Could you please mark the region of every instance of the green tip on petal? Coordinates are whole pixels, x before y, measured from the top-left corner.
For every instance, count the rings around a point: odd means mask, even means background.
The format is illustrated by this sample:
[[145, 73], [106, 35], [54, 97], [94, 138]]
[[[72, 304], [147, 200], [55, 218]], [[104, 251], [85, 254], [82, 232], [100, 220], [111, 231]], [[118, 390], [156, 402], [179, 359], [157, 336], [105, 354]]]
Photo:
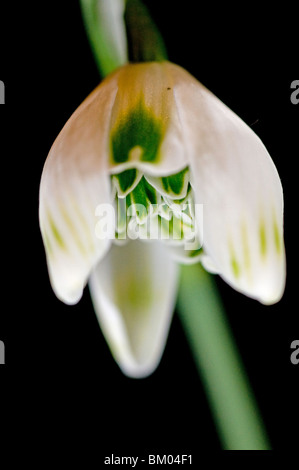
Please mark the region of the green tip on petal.
[[140, 101], [137, 105], [126, 114], [116, 125], [112, 132], [111, 139], [111, 158], [114, 163], [120, 163], [141, 161], [155, 163], [159, 158], [159, 149], [165, 130], [161, 121], [145, 106], [144, 102]]

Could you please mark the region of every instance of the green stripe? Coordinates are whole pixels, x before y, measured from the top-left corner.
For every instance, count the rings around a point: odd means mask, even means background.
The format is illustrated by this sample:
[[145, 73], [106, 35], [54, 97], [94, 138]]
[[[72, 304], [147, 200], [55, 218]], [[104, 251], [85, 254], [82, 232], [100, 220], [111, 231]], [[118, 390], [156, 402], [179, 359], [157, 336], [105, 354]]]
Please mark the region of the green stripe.
[[280, 233], [277, 222], [275, 215], [274, 217], [273, 225], [274, 237], [274, 241], [277, 254], [280, 255], [282, 250], [282, 242], [281, 238]]
[[50, 227], [55, 240], [62, 249], [66, 249], [66, 246], [64, 241], [53, 219], [51, 215], [49, 213], [48, 218]]
[[242, 239], [243, 252], [244, 264], [246, 271], [249, 276], [250, 273], [251, 262], [250, 257], [250, 252], [248, 238], [247, 227], [245, 223], [245, 221], [242, 225], [241, 229]]
[[155, 189], [149, 184], [145, 178], [143, 178], [144, 189], [148, 200], [150, 204], [157, 204], [157, 194]]
[[44, 244], [47, 252], [49, 256], [52, 256], [53, 252], [52, 246], [50, 241], [46, 233], [44, 233], [43, 236]]
[[77, 229], [74, 224], [69, 214], [65, 208], [61, 207], [61, 213], [68, 228], [81, 254], [86, 255], [87, 251], [83, 243], [79, 237]]
[[259, 229], [260, 245], [260, 251], [263, 258], [266, 256], [267, 249], [266, 232], [265, 225], [263, 220], [261, 220]]
[[137, 219], [141, 222], [147, 215], [147, 210], [150, 204], [150, 202], [147, 197], [144, 185], [144, 176], [134, 190], [130, 193], [131, 203], [136, 206], [137, 205], [136, 209], [137, 215]]
[[[159, 158], [159, 149], [164, 133], [162, 122], [147, 108], [141, 99], [137, 106], [126, 115], [124, 120], [120, 120], [112, 132], [111, 139], [111, 157], [113, 163], [124, 163], [135, 159], [146, 162], [156, 162]], [[136, 148], [140, 155], [136, 155]]]
[[184, 187], [185, 176], [187, 171], [189, 171], [187, 167], [180, 172], [176, 174], [165, 177], [162, 177], [162, 183], [164, 190], [168, 193], [173, 193], [177, 195], [180, 195]]
[[114, 178], [118, 180], [119, 187], [122, 193], [124, 193], [130, 189], [133, 185], [135, 181], [137, 176], [137, 172], [136, 169], [128, 169], [119, 174], [113, 175], [113, 179]]
[[230, 257], [230, 261], [232, 272], [236, 280], [237, 279], [240, 277], [241, 272], [241, 268], [236, 256], [235, 253], [232, 242], [230, 242], [229, 245]]

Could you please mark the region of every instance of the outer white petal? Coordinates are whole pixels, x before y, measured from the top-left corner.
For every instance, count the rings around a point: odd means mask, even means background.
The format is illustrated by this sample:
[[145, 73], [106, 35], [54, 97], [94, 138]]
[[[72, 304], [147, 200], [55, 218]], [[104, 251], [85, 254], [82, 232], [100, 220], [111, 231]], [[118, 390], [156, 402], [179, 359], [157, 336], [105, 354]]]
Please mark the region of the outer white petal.
[[215, 265], [214, 266], [213, 262], [208, 255], [204, 254], [202, 254], [199, 259], [202, 265], [205, 269], [207, 271], [212, 274], [219, 274], [219, 272]]
[[[118, 91], [112, 113], [111, 125], [112, 147], [110, 169], [111, 173], [117, 173], [132, 168], [136, 168], [142, 173], [156, 177], [166, 176], [180, 172], [186, 167], [186, 154], [182, 136], [182, 131], [178, 113], [173, 94], [174, 82], [171, 70], [171, 65], [167, 62], [150, 62], [126, 65], [118, 70], [117, 76], [118, 84]], [[120, 137], [119, 151], [115, 151], [114, 136]], [[149, 148], [158, 143], [158, 149], [149, 157]]]
[[186, 72], [177, 66], [173, 66], [173, 72], [176, 78], [175, 94], [183, 128], [191, 168], [197, 203], [204, 205], [203, 228], [203, 247], [214, 266], [228, 283], [238, 290], [265, 303], [273, 303], [279, 300], [283, 294], [285, 282], [285, 256], [283, 240], [283, 196], [281, 184], [277, 171], [265, 147], [253, 131], [237, 116], [210, 92]]
[[75, 303], [80, 299], [84, 287], [87, 281], [90, 270], [104, 254], [110, 243], [108, 239], [98, 239], [95, 232], [95, 228], [98, 221], [95, 212], [97, 205], [110, 202], [110, 182], [107, 174], [108, 150], [108, 130], [111, 111], [117, 89], [113, 77], [103, 83], [85, 100], [68, 121], [52, 146], [44, 167], [40, 187], [40, 201], [39, 214], [41, 230], [46, 250], [50, 279], [54, 290], [57, 296], [66, 303]]
[[120, 247], [114, 245], [107, 255], [99, 264], [91, 276], [89, 285], [96, 313], [103, 332], [115, 358], [124, 373], [132, 377], [144, 377], [154, 371], [161, 357], [165, 344], [173, 312], [176, 295], [177, 279], [177, 267], [162, 244], [157, 242], [142, 242], [137, 240]]

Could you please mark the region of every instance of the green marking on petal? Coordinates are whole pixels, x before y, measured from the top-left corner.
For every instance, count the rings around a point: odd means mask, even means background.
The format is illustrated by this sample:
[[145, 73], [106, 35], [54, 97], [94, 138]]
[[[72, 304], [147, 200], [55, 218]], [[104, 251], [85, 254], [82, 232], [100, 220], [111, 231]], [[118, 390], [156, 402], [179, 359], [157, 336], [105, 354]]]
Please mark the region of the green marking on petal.
[[240, 277], [241, 271], [240, 265], [236, 257], [234, 249], [232, 243], [229, 244], [230, 258], [230, 263], [233, 275], [234, 275], [235, 279], [237, 279]]
[[136, 214], [137, 218], [140, 222], [146, 218], [147, 214], [147, 210], [150, 204], [150, 202], [147, 197], [144, 181], [144, 177], [143, 176], [139, 183], [134, 190], [130, 193], [131, 203], [135, 206], [136, 210]]
[[155, 189], [149, 184], [145, 178], [143, 178], [144, 189], [147, 197], [150, 204], [154, 205], [158, 203], [157, 194]]
[[53, 219], [51, 215], [49, 214], [48, 218], [49, 220], [49, 224], [54, 238], [60, 247], [60, 248], [65, 250], [66, 248], [65, 242], [64, 241]]
[[47, 234], [44, 233], [43, 236], [44, 243], [46, 250], [47, 254], [50, 256], [52, 256], [53, 252], [52, 246], [50, 241], [47, 235]]
[[245, 223], [246, 222], [244, 222], [241, 227], [243, 252], [244, 264], [246, 270], [249, 275], [251, 262], [250, 257], [250, 252], [248, 238], [247, 227]]
[[184, 238], [184, 226], [181, 218], [177, 217], [174, 214], [170, 220], [170, 231], [171, 239], [176, 240], [183, 240]]
[[86, 250], [90, 252], [94, 252], [94, 241], [91, 235], [90, 230], [88, 226], [88, 224], [85, 218], [79, 208], [77, 204], [73, 204], [73, 210], [75, 211], [75, 215], [84, 233], [84, 242], [86, 245]]
[[145, 189], [144, 180], [144, 178], [142, 178], [138, 185], [136, 187], [131, 193], [131, 199], [134, 204], [139, 204], [144, 206], [145, 207], [149, 206], [148, 205], [148, 201]]
[[118, 196], [123, 198], [124, 197], [128, 195], [138, 184], [142, 176], [142, 174], [135, 169], [133, 168], [134, 169], [129, 169], [122, 172], [121, 173], [112, 175], [112, 180], [114, 183], [116, 187]]
[[154, 177], [146, 175], [146, 179], [148, 180], [149, 184], [153, 186], [165, 199], [167, 198], [171, 200], [176, 203], [183, 202], [186, 198], [190, 194], [192, 190], [191, 186], [189, 182], [189, 168], [187, 167], [177, 173], [168, 176], [160, 177]]
[[259, 230], [260, 249], [261, 256], [264, 258], [265, 258], [267, 252], [267, 248], [266, 231], [265, 224], [263, 220], [261, 220]]
[[152, 298], [151, 286], [148, 281], [148, 277], [145, 265], [144, 267], [144, 273], [142, 272], [138, 273], [138, 277], [136, 279], [136, 273], [128, 271], [126, 282], [121, 278], [115, 280], [115, 288], [114, 290], [117, 304], [121, 305], [126, 304], [128, 308], [124, 309], [123, 313], [125, 321], [129, 324], [131, 324], [131, 328], [128, 328], [128, 335], [132, 330], [132, 326], [138, 318], [140, 321], [140, 312], [144, 310], [145, 306], [151, 302]]
[[136, 169], [128, 169], [119, 174], [113, 176], [118, 180], [119, 184], [119, 188], [120, 188], [122, 192], [126, 192], [134, 184], [137, 174], [137, 173]]
[[168, 182], [168, 177], [162, 177], [161, 180], [162, 181], [162, 185], [164, 189], [167, 193], [170, 191], [169, 180]]
[[185, 176], [188, 169], [187, 167], [180, 172], [174, 175], [171, 175], [167, 177], [162, 177], [162, 183], [163, 187], [167, 193], [173, 192], [176, 195], [180, 195], [184, 188]]
[[202, 255], [203, 251], [202, 247], [194, 250], [186, 250], [188, 254], [189, 258], [194, 258], [200, 255]]
[[235, 257], [231, 257], [231, 266], [233, 273], [234, 276], [237, 280], [240, 276], [240, 268], [239, 264], [236, 259]]
[[[177, 204], [181, 204], [185, 202], [186, 202], [187, 198], [190, 196], [192, 189], [191, 185], [189, 184], [191, 183], [188, 183], [186, 195], [183, 197], [179, 199], [173, 199], [172, 203]], [[188, 171], [188, 168], [185, 170]], [[185, 171], [184, 169], [183, 171]]]
[[119, 119], [111, 134], [111, 157], [113, 163], [123, 163], [131, 161], [156, 162], [159, 157], [159, 149], [165, 130], [161, 120], [154, 115], [146, 106], [141, 99], [134, 109], [130, 110], [125, 116]]
[[61, 210], [62, 215], [65, 222], [75, 242], [78, 247], [81, 254], [86, 255], [87, 251], [84, 245], [78, 235], [77, 230], [69, 214], [66, 209], [62, 207]]
[[276, 251], [278, 255], [280, 255], [282, 250], [282, 241], [279, 229], [275, 215], [274, 216], [273, 225], [274, 239]]

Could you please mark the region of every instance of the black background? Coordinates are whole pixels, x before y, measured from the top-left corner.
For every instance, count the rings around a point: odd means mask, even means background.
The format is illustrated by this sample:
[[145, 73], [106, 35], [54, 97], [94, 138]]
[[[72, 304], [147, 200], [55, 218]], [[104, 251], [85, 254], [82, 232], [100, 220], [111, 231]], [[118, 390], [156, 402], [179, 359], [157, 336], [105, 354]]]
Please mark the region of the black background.
[[[0, 108], [2, 179], [1, 192], [2, 238], [2, 304], [0, 316], [0, 338], [6, 345], [6, 364], [0, 370], [2, 412], [8, 417], [4, 430], [6, 442], [17, 442], [22, 456], [34, 459], [36, 449], [42, 449], [47, 459], [55, 457], [60, 448], [66, 457], [93, 457], [96, 469], [109, 454], [145, 456], [149, 453], [176, 453], [193, 454], [195, 462], [200, 462], [203, 453], [220, 454], [220, 445], [200, 380], [179, 319], [175, 314], [164, 356], [157, 371], [147, 379], [133, 380], [123, 376], [111, 356], [98, 326], [87, 289], [80, 303], [70, 308], [57, 300], [50, 287], [38, 222], [38, 188], [43, 165], [53, 141], [71, 114], [100, 80], [84, 30], [77, 1], [51, 1], [6, 7], [1, 13], [1, 40], [0, 79], [5, 82], [6, 104]], [[266, 145], [280, 173], [285, 195], [285, 237], [288, 271], [285, 295], [277, 305], [266, 307], [237, 293], [217, 279], [228, 317], [275, 451], [287, 454], [298, 446], [299, 407], [298, 402], [299, 367], [290, 363], [290, 343], [298, 338], [297, 271], [298, 259], [297, 238], [297, 177], [299, 110], [290, 100], [290, 83], [298, 77], [298, 43], [295, 39], [297, 13], [285, 3], [265, 11], [253, 3], [236, 6], [208, 6], [187, 0], [177, 4], [171, 1], [146, 1], [165, 40], [170, 60], [186, 68], [252, 127]], [[9, 453], [12, 461], [17, 454]]]

